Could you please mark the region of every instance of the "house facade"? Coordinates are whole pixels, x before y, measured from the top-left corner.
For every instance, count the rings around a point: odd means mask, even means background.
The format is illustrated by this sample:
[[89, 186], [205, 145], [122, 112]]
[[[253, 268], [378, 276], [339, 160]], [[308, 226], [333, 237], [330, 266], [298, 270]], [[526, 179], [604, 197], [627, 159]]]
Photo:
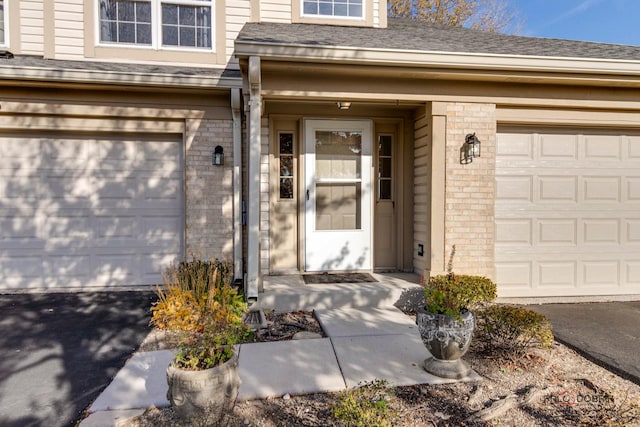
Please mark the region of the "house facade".
[[[11, 53], [0, 59], [0, 183], [0, 287], [4, 290], [157, 284], [162, 267], [181, 255], [233, 259], [236, 278], [242, 278], [248, 298], [258, 298], [266, 275], [343, 271], [410, 271], [426, 276], [444, 272], [451, 248], [456, 246], [455, 271], [493, 277], [502, 297], [640, 297], [640, 47], [636, 47], [509, 36], [433, 26], [386, 17], [386, 2], [370, 0], [206, 1], [119, 0], [2, 1], [2, 48]], [[475, 139], [480, 145], [473, 156], [465, 158], [466, 141]], [[214, 153], [222, 154], [223, 164], [214, 164]]]

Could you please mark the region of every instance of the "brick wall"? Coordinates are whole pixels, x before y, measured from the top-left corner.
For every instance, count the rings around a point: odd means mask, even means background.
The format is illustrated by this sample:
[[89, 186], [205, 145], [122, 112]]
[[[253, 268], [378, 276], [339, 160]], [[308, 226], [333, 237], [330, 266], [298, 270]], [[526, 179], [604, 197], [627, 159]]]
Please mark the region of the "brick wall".
[[[233, 257], [233, 136], [233, 122], [229, 120], [205, 120], [193, 120], [188, 124], [186, 158], [186, 213], [186, 232], [185, 236], [187, 257], [211, 258], [215, 257], [232, 261]], [[212, 166], [212, 154], [217, 144], [224, 148], [224, 166]]]
[[[496, 131], [495, 104], [452, 103], [447, 105], [446, 114], [446, 159], [445, 224], [445, 260], [448, 261], [452, 246], [456, 244], [456, 254], [454, 260], [454, 271], [461, 274], [479, 274], [494, 278], [494, 233], [495, 221], [494, 217], [495, 181], [495, 151]], [[460, 164], [460, 148], [464, 142], [466, 134], [475, 132], [481, 143], [481, 157], [474, 159], [472, 163], [464, 165]]]

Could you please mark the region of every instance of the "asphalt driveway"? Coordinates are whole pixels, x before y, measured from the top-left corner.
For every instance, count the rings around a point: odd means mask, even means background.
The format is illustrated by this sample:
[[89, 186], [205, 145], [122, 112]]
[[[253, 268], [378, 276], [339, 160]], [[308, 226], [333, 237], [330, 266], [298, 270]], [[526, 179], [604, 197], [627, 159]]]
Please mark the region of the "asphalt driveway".
[[561, 342], [576, 350], [584, 356], [618, 374], [640, 385], [640, 301], [636, 302], [618, 302], [596, 303], [531, 305], [527, 307], [547, 316], [552, 324], [556, 339]]
[[151, 304], [155, 299], [153, 292], [133, 292], [61, 293], [0, 295], [0, 426], [73, 426], [87, 407], [107, 385], [144, 338], [150, 329], [148, 325]]

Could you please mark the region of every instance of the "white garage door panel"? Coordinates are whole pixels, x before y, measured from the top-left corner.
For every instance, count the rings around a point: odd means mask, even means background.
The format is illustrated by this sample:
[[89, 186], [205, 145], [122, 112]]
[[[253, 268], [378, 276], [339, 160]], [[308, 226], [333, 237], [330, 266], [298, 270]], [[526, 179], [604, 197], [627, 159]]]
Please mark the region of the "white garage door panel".
[[173, 140], [69, 137], [49, 138], [6, 136], [0, 136], [0, 214], [0, 288], [39, 288], [109, 286], [126, 286], [159, 283], [161, 269], [181, 255], [183, 222], [181, 142]]
[[640, 136], [609, 132], [567, 131], [534, 131], [524, 129], [511, 132], [501, 132], [497, 138], [496, 179], [496, 275], [500, 296], [563, 296], [640, 294]]

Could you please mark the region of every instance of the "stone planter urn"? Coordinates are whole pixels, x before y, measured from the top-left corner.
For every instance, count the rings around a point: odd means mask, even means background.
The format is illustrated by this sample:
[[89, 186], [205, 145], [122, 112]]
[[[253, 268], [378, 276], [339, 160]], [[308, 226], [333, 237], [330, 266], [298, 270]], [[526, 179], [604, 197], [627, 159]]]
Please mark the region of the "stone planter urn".
[[236, 350], [231, 359], [221, 365], [208, 369], [194, 371], [177, 368], [173, 364], [169, 365], [166, 372], [168, 385], [167, 398], [178, 416], [185, 420], [189, 420], [195, 417], [213, 417], [218, 420], [222, 419], [223, 414], [232, 407], [239, 388], [238, 359], [238, 353]]
[[439, 377], [451, 379], [460, 379], [466, 377], [471, 372], [470, 368], [461, 358], [469, 348], [475, 327], [475, 319], [473, 313], [469, 311], [465, 311], [460, 315], [460, 319], [449, 315], [430, 313], [421, 308], [417, 313], [416, 321], [423, 343], [432, 356], [426, 359], [423, 366], [426, 371]]

